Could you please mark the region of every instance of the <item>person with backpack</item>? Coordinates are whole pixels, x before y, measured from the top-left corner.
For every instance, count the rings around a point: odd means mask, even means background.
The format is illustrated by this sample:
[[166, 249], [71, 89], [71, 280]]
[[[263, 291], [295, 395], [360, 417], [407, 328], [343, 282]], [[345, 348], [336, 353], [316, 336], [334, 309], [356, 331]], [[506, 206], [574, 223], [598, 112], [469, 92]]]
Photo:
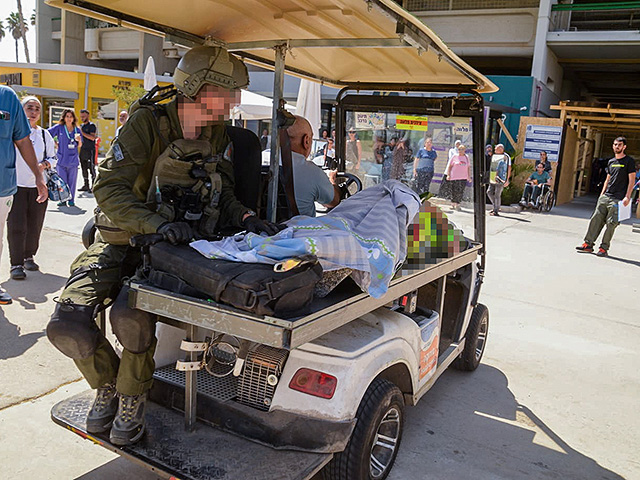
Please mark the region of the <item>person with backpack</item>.
[[[140, 252], [127, 246], [132, 235], [158, 233], [172, 244], [189, 243], [194, 236], [193, 216], [203, 210], [188, 211], [189, 217], [171, 198], [174, 191], [195, 193], [193, 182], [198, 182], [197, 195], [189, 195], [197, 204], [195, 208], [206, 207], [198, 223], [198, 233], [231, 226], [255, 233], [276, 234], [280, 228], [263, 220], [236, 199], [231, 152], [232, 146], [224, 124], [231, 107], [240, 102], [240, 89], [248, 85], [249, 77], [245, 64], [221, 47], [199, 46], [187, 52], [180, 60], [174, 74], [175, 97], [170, 102], [160, 104], [148, 96], [131, 106], [129, 120], [100, 164], [93, 192], [101, 213], [96, 217], [98, 230], [95, 242], [72, 263], [71, 276], [59, 297], [47, 329], [47, 337], [62, 353], [71, 358], [96, 393], [96, 398], [87, 416], [86, 427], [89, 433], [110, 432], [110, 441], [116, 445], [127, 445], [137, 442], [144, 435], [146, 395], [151, 386], [155, 366], [153, 357], [156, 344], [154, 315], [126, 307], [127, 288], [120, 292], [123, 278], [134, 274], [136, 266], [141, 262]], [[117, 299], [110, 315], [113, 330], [124, 350], [121, 358], [98, 329], [95, 320], [96, 312], [104, 308], [109, 299]], [[122, 315], [113, 314], [120, 304]], [[207, 195], [201, 203], [200, 195]], [[118, 301], [124, 297], [124, 306]]]
[[[7, 232], [10, 260], [10, 277], [15, 280], [21, 280], [26, 278], [25, 270], [34, 271], [40, 270], [34, 259], [39, 247], [39, 242], [48, 202], [37, 202], [38, 192], [36, 185], [36, 177], [16, 148], [16, 165], [17, 191], [13, 198], [13, 203], [7, 219]], [[26, 96], [21, 101], [23, 108], [31, 127], [30, 139], [39, 162], [38, 167], [40, 172], [55, 167], [57, 160], [54, 141], [48, 131], [37, 125], [41, 115], [42, 105], [36, 96]]]

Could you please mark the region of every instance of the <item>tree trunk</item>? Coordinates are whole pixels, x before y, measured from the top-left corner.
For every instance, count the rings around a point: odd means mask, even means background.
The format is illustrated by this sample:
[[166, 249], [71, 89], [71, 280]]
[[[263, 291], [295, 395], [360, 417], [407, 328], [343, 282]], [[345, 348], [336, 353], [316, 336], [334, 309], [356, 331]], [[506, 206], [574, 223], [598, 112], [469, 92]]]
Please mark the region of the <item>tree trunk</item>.
[[24, 19], [23, 15], [22, 10], [21, 0], [17, 0], [18, 15], [19, 17], [21, 34], [22, 36], [24, 46], [26, 62], [30, 64], [30, 59], [27, 40], [26, 35], [26, 31]]
[[15, 43], [15, 49], [16, 59], [16, 63], [20, 62], [19, 61], [18, 48], [18, 39], [14, 39]]

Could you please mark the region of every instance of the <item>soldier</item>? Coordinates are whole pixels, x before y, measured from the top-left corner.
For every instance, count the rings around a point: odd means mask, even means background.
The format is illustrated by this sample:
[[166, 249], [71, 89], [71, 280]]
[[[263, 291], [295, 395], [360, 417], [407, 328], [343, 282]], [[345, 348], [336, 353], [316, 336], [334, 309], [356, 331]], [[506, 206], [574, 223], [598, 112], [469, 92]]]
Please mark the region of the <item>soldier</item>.
[[[202, 46], [190, 50], [180, 61], [174, 74], [174, 82], [179, 94], [161, 109], [139, 107], [134, 111], [100, 165], [93, 191], [102, 213], [113, 224], [112, 228], [99, 229], [94, 243], [74, 261], [71, 267], [72, 274], [58, 300], [47, 330], [48, 339], [64, 354], [71, 357], [92, 388], [97, 389], [96, 398], [87, 416], [87, 430], [92, 433], [110, 432], [111, 443], [124, 446], [138, 441], [143, 436], [146, 393], [151, 387], [154, 369], [155, 321], [145, 316], [145, 312], [130, 310], [125, 315], [111, 315], [113, 330], [124, 348], [121, 360], [97, 327], [95, 320], [96, 313], [110, 304], [118, 295], [123, 277], [132, 275], [141, 255], [126, 245], [129, 237], [136, 234], [162, 233], [172, 244], [187, 243], [193, 236], [192, 226], [185, 221], [168, 221], [158, 208], [149, 208], [148, 193], [157, 181], [157, 165], [168, 144], [193, 140], [194, 144], [206, 146], [209, 153], [218, 155], [215, 167], [221, 188], [216, 193], [215, 211], [208, 217], [217, 219], [218, 227], [235, 226], [257, 233], [276, 234], [277, 226], [261, 220], [234, 197], [233, 166], [226, 155], [222, 156], [230, 144], [223, 122], [231, 106], [239, 100], [240, 88], [249, 85], [246, 65], [220, 47]], [[165, 179], [171, 177], [171, 172], [159, 173]]]

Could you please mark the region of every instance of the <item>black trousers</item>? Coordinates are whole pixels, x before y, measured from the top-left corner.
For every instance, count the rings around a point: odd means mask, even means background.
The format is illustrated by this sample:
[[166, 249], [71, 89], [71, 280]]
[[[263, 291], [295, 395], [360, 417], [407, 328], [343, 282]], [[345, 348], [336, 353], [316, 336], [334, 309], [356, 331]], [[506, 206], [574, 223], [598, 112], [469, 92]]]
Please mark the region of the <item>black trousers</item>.
[[9, 213], [7, 221], [7, 235], [9, 247], [10, 261], [12, 266], [23, 265], [25, 259], [34, 257], [39, 247], [39, 242], [47, 207], [47, 202], [39, 203], [36, 201], [38, 194], [36, 187], [32, 188], [18, 187], [18, 192], [14, 195], [12, 207]]
[[95, 149], [80, 149], [79, 156], [80, 162], [84, 183], [88, 185], [89, 183], [89, 176], [90, 174], [92, 184], [95, 180]]

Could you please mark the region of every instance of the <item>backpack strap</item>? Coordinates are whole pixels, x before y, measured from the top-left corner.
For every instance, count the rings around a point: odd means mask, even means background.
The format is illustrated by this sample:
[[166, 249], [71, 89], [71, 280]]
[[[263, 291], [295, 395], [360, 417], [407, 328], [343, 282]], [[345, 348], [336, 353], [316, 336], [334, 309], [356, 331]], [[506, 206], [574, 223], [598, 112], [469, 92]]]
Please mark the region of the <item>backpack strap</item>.
[[44, 154], [43, 161], [47, 161], [46, 160], [48, 157], [46, 147], [46, 142], [45, 133], [44, 129], [41, 128], [42, 140], [43, 140]]

